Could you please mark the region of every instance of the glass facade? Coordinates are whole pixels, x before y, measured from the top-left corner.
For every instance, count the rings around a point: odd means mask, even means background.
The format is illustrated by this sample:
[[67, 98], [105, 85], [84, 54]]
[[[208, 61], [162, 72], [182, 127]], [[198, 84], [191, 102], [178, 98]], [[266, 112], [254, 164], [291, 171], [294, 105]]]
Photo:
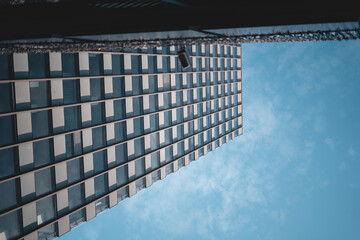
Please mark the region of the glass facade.
[[86, 53], [57, 53], [0, 55], [0, 192], [4, 197], [0, 201], [0, 238], [13, 239], [28, 237], [47, 239], [63, 235], [81, 223], [89, 220], [104, 210], [112, 207], [122, 200], [133, 195], [225, 143], [242, 134], [241, 45], [203, 45], [187, 46], [192, 66], [183, 70], [177, 58], [178, 46], [152, 48], [135, 51]]

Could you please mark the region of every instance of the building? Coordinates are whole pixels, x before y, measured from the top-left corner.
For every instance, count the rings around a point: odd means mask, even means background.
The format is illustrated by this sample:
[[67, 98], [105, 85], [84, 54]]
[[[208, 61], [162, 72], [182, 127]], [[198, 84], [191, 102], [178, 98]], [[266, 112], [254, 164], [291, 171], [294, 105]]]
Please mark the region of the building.
[[182, 69], [177, 57], [178, 46], [150, 48], [119, 52], [37, 53], [17, 53], [0, 56], [0, 239], [47, 239], [62, 235], [81, 223], [90, 220], [105, 209], [113, 207], [123, 199], [132, 195], [220, 146], [242, 133], [241, 45], [200, 45], [186, 46], [192, 62], [190, 69]]

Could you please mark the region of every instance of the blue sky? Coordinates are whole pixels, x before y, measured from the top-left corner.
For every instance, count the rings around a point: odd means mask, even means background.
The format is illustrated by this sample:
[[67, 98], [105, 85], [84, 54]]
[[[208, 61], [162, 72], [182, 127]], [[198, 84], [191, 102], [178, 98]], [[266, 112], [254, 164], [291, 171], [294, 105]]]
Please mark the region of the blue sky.
[[360, 41], [344, 41], [342, 42], [316, 42], [244, 44], [242, 49], [243, 83], [243, 110], [244, 134], [137, 194], [68, 233], [59, 239], [263, 239], [360, 239], [360, 65]]

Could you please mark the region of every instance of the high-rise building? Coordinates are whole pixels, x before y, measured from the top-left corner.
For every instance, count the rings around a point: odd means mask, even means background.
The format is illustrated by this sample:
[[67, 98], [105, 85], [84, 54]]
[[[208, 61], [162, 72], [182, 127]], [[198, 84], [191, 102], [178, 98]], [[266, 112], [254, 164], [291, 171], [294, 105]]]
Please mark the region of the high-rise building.
[[242, 133], [241, 45], [212, 45], [200, 44], [185, 47], [191, 59], [191, 67], [182, 69], [177, 56], [178, 46], [161, 47], [118, 52], [36, 53], [17, 53], [0, 56], [0, 239], [48, 239], [62, 235], [83, 222], [91, 219], [104, 210], [113, 207], [123, 199], [133, 195], [225, 143]]

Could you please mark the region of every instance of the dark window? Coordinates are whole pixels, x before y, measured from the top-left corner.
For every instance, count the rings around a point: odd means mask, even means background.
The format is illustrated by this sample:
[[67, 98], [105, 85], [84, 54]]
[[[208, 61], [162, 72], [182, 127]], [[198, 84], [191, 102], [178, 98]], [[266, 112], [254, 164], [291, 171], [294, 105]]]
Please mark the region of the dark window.
[[74, 132], [76, 133], [67, 134], [66, 137], [66, 155], [68, 158], [82, 154], [82, 139], [81, 132]]
[[40, 229], [38, 232], [38, 239], [44, 240], [45, 239], [53, 239], [57, 237], [58, 236], [57, 229], [57, 222], [54, 223]]
[[97, 100], [105, 99], [104, 98], [104, 82], [103, 78], [94, 78], [90, 79], [90, 85], [91, 99], [92, 101]]
[[99, 127], [95, 128], [92, 129], [93, 147], [94, 150], [97, 149], [104, 147], [106, 142], [106, 130], [104, 126], [103, 127]]
[[80, 96], [79, 85], [79, 81], [75, 79], [73, 80], [63, 80], [63, 94], [64, 104], [70, 104], [79, 102]]
[[50, 134], [50, 119], [51, 119], [49, 115], [50, 111], [49, 110], [45, 110], [45, 111], [32, 112], [32, 126], [33, 138], [38, 138], [42, 137], [47, 136]]
[[67, 173], [68, 183], [70, 184], [78, 181], [82, 179], [83, 168], [82, 167], [82, 158], [78, 158], [71, 161], [67, 162]]
[[138, 118], [134, 119], [134, 137], [137, 137], [144, 134], [144, 121], [143, 117]]
[[158, 110], [158, 95], [156, 94], [152, 95], [150, 95], [149, 98], [149, 102], [150, 112], [154, 112]]
[[44, 194], [48, 193], [54, 190], [54, 179], [53, 181], [54, 174], [53, 167], [45, 169], [35, 172], [35, 180], [36, 192], [36, 196], [40, 196]]
[[145, 174], [145, 158], [142, 158], [135, 161], [135, 176], [137, 177], [141, 176]]
[[120, 164], [127, 161], [127, 144], [125, 143], [123, 144], [118, 145], [115, 147], [116, 155], [116, 163], [119, 164]]
[[119, 99], [121, 100], [115, 100], [114, 103], [114, 120], [118, 120], [126, 118], [125, 117], [125, 100], [123, 99]]
[[55, 203], [55, 197], [53, 196], [51, 196], [44, 199], [40, 200], [36, 203], [37, 213], [37, 221], [38, 225], [49, 221], [55, 218], [56, 214]]
[[0, 150], [0, 160], [1, 158], [0, 165], [0, 178], [6, 177], [15, 174], [15, 152], [14, 152], [16, 148], [8, 148], [6, 149]]
[[118, 142], [126, 140], [126, 122], [118, 122], [114, 124], [115, 128], [115, 141]]
[[104, 151], [101, 151], [93, 153], [94, 169], [94, 173], [96, 174], [101, 172], [105, 170], [106, 168], [107, 151], [106, 150], [102, 150]]
[[160, 167], [160, 156], [159, 152], [159, 151], [152, 154], [151, 155], [151, 169], [153, 170], [159, 167]]
[[127, 183], [128, 181], [128, 169], [127, 165], [120, 167], [116, 169], [117, 182], [117, 186], [121, 186]]
[[7, 237], [4, 239], [16, 239], [21, 233], [21, 210], [17, 210], [0, 217], [0, 233], [2, 233]]
[[155, 131], [159, 129], [159, 119], [158, 114], [154, 114], [150, 115], [150, 128], [151, 132]]
[[78, 129], [81, 127], [80, 124], [80, 108], [79, 106], [75, 106], [73, 107], [68, 107], [64, 108], [65, 127], [66, 131], [69, 131]]
[[89, 54], [89, 65], [90, 71], [89, 71], [91, 76], [97, 76], [102, 75], [102, 58], [101, 54]]
[[0, 83], [0, 113], [8, 112], [12, 111], [12, 90], [11, 83]]
[[31, 81], [29, 84], [30, 88], [31, 108], [37, 108], [50, 106], [49, 85], [49, 81], [42, 81], [38, 82], [34, 81]]
[[77, 75], [77, 62], [76, 60], [77, 54], [73, 53], [62, 53], [62, 67], [63, 77], [72, 77]]
[[8, 145], [14, 143], [15, 138], [14, 135], [14, 125], [13, 116], [3, 116], [5, 117], [0, 117], [0, 146], [4, 145]]
[[0, 79], [9, 79], [10, 75], [9, 77], [9, 56], [7, 55], [0, 54]]
[[114, 75], [120, 75], [123, 71], [122, 62], [123, 60], [121, 59], [122, 55], [117, 55], [113, 54], [112, 57], [112, 71]]
[[92, 125], [96, 125], [100, 124], [105, 123], [105, 109], [104, 102], [99, 102], [101, 103], [92, 103], [91, 106], [91, 117]]
[[77, 185], [68, 189], [68, 195], [69, 209], [70, 211], [84, 204], [85, 203], [84, 190], [84, 183]]
[[134, 141], [135, 149], [135, 158], [140, 156], [143, 155], [144, 155], [144, 138], [139, 138], [141, 139], [137, 139]]
[[29, 53], [28, 56], [29, 70], [30, 78], [43, 78], [47, 77], [47, 63], [46, 65], [47, 54], [42, 53], [38, 53], [34, 54], [33, 53]]
[[2, 195], [0, 198], [0, 211], [2, 211], [14, 206], [15, 206], [19, 203], [18, 202], [17, 192], [20, 191], [17, 186], [18, 186], [17, 182], [18, 180], [17, 179], [13, 179], [2, 183], [0, 183], [0, 192]]
[[96, 198], [105, 194], [108, 190], [108, 180], [107, 173], [102, 175], [101, 175], [94, 178], [95, 192], [95, 196]]
[[85, 222], [85, 208], [82, 209], [74, 213], [69, 216], [70, 226], [72, 228], [78, 225], [83, 222]]
[[36, 141], [38, 142], [33, 142], [33, 149], [34, 161], [34, 165], [35, 167], [39, 167], [50, 163], [51, 161], [52, 163], [52, 155], [53, 157], [52, 150], [53, 144], [52, 139], [44, 139], [46, 140]]
[[137, 116], [143, 114], [143, 101], [142, 97], [134, 97], [133, 100], [133, 112], [134, 116]]
[[97, 214], [103, 211], [109, 207], [109, 197], [104, 197], [104, 198], [99, 200], [95, 202], [95, 206], [96, 214]]
[[113, 91], [114, 97], [120, 97], [125, 96], [124, 77], [113, 77]]

